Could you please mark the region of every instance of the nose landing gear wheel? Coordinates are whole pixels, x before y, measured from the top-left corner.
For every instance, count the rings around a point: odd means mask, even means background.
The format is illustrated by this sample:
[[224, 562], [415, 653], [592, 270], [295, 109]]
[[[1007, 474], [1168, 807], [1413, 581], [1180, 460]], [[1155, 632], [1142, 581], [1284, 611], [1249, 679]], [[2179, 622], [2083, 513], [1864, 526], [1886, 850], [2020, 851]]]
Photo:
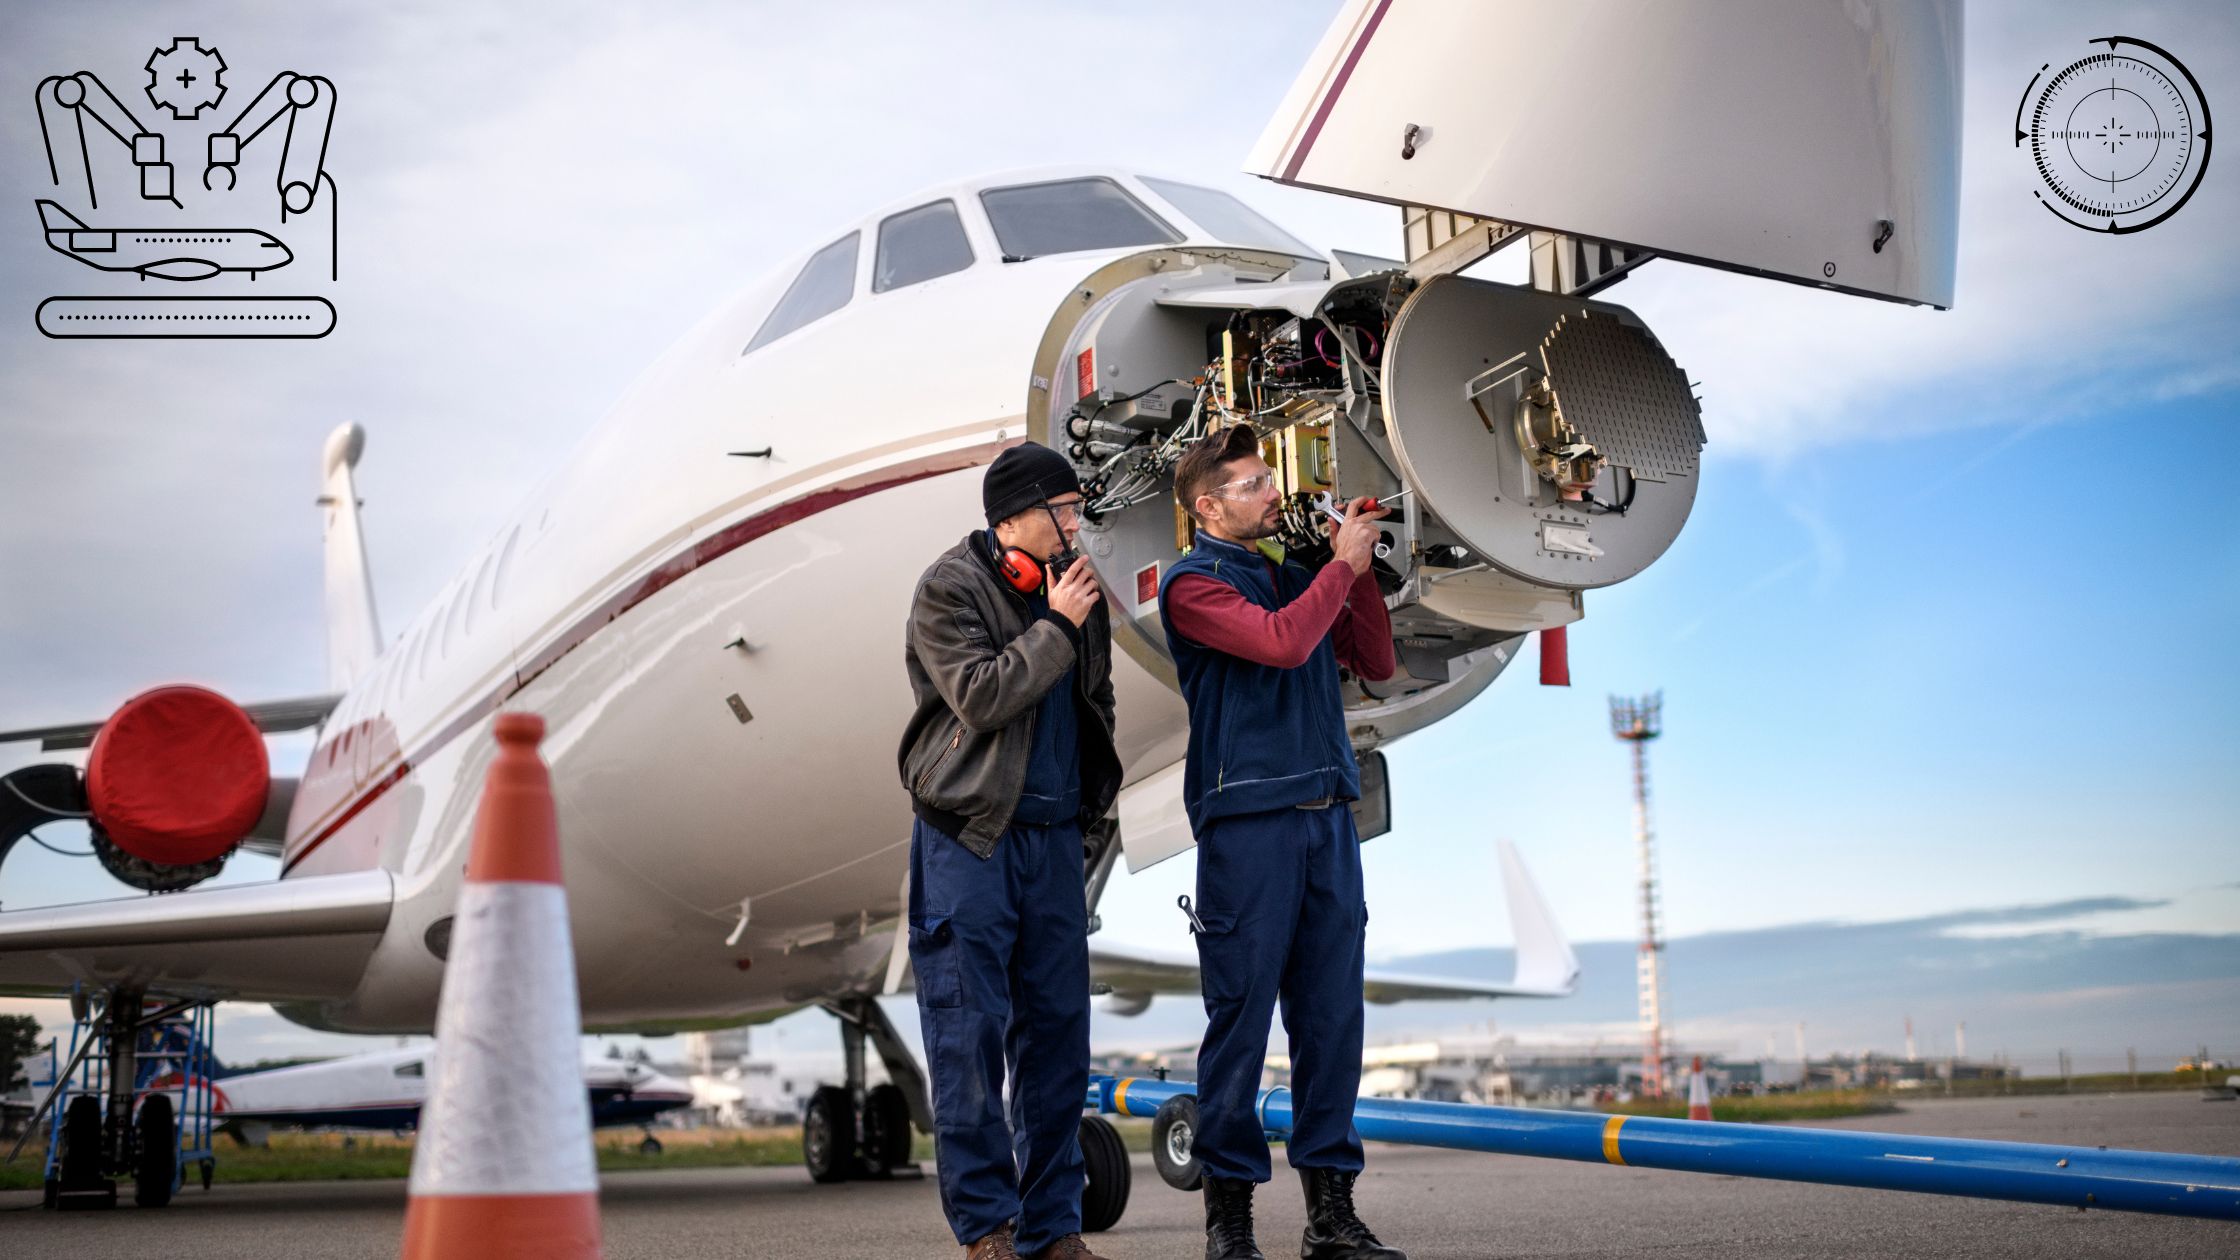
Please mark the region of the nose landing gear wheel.
[[1085, 1184], [1081, 1205], [1083, 1231], [1091, 1233], [1108, 1230], [1120, 1220], [1131, 1192], [1132, 1171], [1128, 1153], [1115, 1127], [1100, 1116], [1088, 1115], [1081, 1118], [1079, 1141], [1084, 1161]]

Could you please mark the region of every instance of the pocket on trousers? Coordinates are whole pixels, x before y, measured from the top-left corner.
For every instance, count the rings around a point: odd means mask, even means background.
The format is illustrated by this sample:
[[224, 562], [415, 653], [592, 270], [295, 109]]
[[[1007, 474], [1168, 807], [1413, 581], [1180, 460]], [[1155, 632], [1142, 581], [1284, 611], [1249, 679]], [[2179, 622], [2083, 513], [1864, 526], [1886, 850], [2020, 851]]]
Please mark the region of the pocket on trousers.
[[954, 929], [946, 915], [928, 915], [911, 925], [909, 947], [916, 992], [921, 1005], [930, 1008], [954, 1008], [962, 1005], [961, 963]]
[[1235, 913], [1200, 908], [1197, 915], [1202, 926], [1193, 930], [1199, 954], [1201, 993], [1209, 1003], [1228, 1003], [1242, 1000], [1250, 990], [1249, 970], [1251, 961], [1246, 943], [1238, 937]]

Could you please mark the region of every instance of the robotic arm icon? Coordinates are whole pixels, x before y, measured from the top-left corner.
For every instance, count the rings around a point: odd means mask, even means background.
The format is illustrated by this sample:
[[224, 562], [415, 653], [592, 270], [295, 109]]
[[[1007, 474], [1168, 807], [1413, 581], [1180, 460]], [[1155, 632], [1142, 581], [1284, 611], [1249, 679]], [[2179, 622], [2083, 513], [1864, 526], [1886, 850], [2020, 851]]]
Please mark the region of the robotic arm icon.
[[338, 195], [334, 181], [323, 168], [336, 97], [333, 82], [321, 76], [306, 76], [284, 71], [274, 77], [230, 124], [209, 136], [203, 182], [206, 189], [234, 189], [240, 153], [285, 115], [286, 119], [276, 186], [281, 198], [283, 222], [290, 214], [302, 214], [315, 206], [323, 184], [331, 217], [335, 214]]
[[314, 205], [322, 179], [331, 191], [334, 183], [324, 174], [323, 163], [335, 102], [335, 88], [329, 79], [283, 71], [272, 79], [231, 124], [208, 137], [208, 155], [203, 177], [205, 189], [215, 189], [220, 176], [227, 191], [234, 187], [240, 153], [285, 113], [287, 122], [277, 183], [285, 213], [302, 213]]
[[143, 199], [167, 201], [179, 207], [174, 191], [172, 166], [164, 157], [164, 135], [148, 130], [93, 72], [82, 71], [70, 76], [51, 76], [39, 82], [35, 94], [52, 182], [58, 187], [62, 184], [53, 149], [53, 128], [49, 122], [49, 107], [69, 110], [76, 125], [89, 202], [98, 210], [98, 200], [86, 140], [85, 117], [89, 115], [129, 150], [140, 175], [140, 194]]

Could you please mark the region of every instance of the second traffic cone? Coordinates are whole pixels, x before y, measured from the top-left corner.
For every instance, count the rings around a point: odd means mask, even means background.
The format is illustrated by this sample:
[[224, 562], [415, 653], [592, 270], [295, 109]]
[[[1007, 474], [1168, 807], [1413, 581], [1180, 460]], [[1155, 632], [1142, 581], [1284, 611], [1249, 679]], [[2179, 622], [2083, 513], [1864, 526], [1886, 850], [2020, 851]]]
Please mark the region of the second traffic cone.
[[1713, 1120], [1707, 1083], [1701, 1057], [1697, 1056], [1692, 1060], [1691, 1079], [1689, 1094], [1688, 1120]]
[[596, 1166], [579, 1056], [580, 1019], [550, 777], [536, 750], [545, 728], [536, 714], [504, 713], [494, 723], [499, 752], [487, 773], [453, 928], [436, 1029], [439, 1046], [414, 1154], [402, 1251], [404, 1260], [595, 1260], [600, 1254]]

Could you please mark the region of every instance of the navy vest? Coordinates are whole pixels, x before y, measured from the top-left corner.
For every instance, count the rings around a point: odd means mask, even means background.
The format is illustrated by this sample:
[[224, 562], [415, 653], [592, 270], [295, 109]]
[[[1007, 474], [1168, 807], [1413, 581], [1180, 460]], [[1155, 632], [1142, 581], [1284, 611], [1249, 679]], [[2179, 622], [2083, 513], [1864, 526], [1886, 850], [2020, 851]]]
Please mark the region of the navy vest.
[[1194, 643], [1177, 631], [1166, 613], [1168, 588], [1183, 575], [1207, 576], [1231, 586], [1256, 605], [1275, 612], [1304, 594], [1315, 575], [1294, 563], [1272, 566], [1263, 553], [1199, 533], [1194, 548], [1168, 571], [1161, 584], [1161, 617], [1189, 712], [1190, 730], [1184, 780], [1184, 804], [1195, 833], [1217, 818], [1289, 807], [1325, 797], [1348, 802], [1359, 797], [1358, 769], [1346, 734], [1335, 648], [1327, 632], [1301, 667], [1286, 669], [1255, 663]]

